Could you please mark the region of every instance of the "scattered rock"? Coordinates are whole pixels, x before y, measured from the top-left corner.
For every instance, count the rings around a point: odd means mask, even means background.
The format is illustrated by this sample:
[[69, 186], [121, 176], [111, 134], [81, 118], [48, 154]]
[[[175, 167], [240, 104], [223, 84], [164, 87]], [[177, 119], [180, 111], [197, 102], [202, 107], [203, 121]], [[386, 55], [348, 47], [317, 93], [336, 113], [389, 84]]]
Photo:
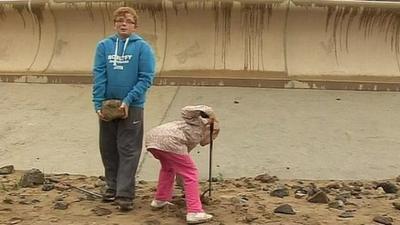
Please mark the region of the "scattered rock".
[[373, 221], [386, 225], [392, 225], [393, 219], [391, 217], [381, 216], [377, 216], [373, 218]]
[[289, 196], [289, 192], [288, 188], [287, 188], [283, 186], [279, 187], [273, 190], [270, 194], [271, 196], [283, 198], [285, 196]]
[[345, 205], [359, 207], [359, 205], [353, 202], [349, 201], [348, 201], [344, 203], [346, 204]]
[[360, 186], [352, 186], [352, 191], [355, 192], [361, 192], [362, 190]]
[[352, 181], [348, 183], [350, 184], [348, 185], [356, 187], [360, 187], [364, 186], [364, 183], [361, 181]]
[[67, 185], [60, 183], [56, 183], [55, 185], [54, 183], [54, 188], [59, 191], [65, 191], [70, 189], [72, 188], [68, 185]]
[[394, 207], [395, 208], [399, 210], [400, 210], [400, 201], [396, 201], [398, 202], [394, 202], [392, 203]]
[[353, 189], [353, 187], [347, 184], [342, 184], [341, 189], [340, 187], [340, 191], [349, 192], [351, 192]]
[[308, 195], [300, 192], [296, 192], [295, 194], [295, 198], [300, 199], [298, 198], [302, 198]]
[[368, 190], [363, 190], [360, 194], [367, 196], [368, 195], [372, 195], [372, 192]]
[[112, 214], [112, 211], [108, 209], [100, 207], [97, 207], [91, 210], [91, 211], [95, 213], [95, 214], [99, 216], [103, 216]]
[[318, 192], [320, 191], [314, 183], [311, 183], [305, 187], [304, 190], [308, 191], [307, 192], [308, 196], [312, 196]]
[[400, 182], [400, 175], [396, 177], [396, 182]]
[[257, 207], [256, 207], [259, 212], [265, 212], [266, 208], [266, 206], [260, 203], [257, 203]]
[[102, 188], [106, 186], [106, 182], [100, 179], [99, 179], [94, 183], [94, 187], [96, 188], [100, 188], [98, 187]]
[[[233, 196], [234, 197], [229, 197], [230, 202], [234, 204], [246, 204], [247, 202], [247, 200], [239, 197]], [[221, 198], [224, 198], [222, 195]]]
[[182, 206], [182, 207], [186, 205], [185, 199], [181, 197], [175, 196], [174, 196], [172, 200], [170, 202], [177, 206]]
[[330, 193], [332, 192], [330, 191], [334, 189], [331, 189], [325, 187], [321, 187], [320, 190], [321, 191], [328, 194], [329, 193]]
[[14, 200], [8, 197], [6, 197], [3, 199], [3, 203], [9, 204], [13, 204], [14, 202]]
[[161, 222], [160, 221], [155, 219], [150, 219], [152, 220], [148, 220], [144, 221], [144, 225], [161, 225]]
[[340, 189], [341, 186], [339, 182], [330, 182], [332, 183], [328, 183], [326, 186], [326, 188], [333, 189]]
[[299, 188], [298, 189], [294, 191], [295, 195], [295, 198], [302, 198], [308, 195], [308, 191], [304, 189], [301, 187]]
[[14, 171], [14, 166], [12, 165], [6, 165], [8, 166], [1, 167], [0, 170], [0, 175], [5, 175], [9, 174], [14, 173], [15, 169]]
[[[375, 199], [377, 183], [364, 181], [364, 187], [359, 183], [354, 183], [347, 181], [314, 181], [318, 186], [308, 186], [310, 181], [304, 181], [300, 186], [296, 180], [291, 180], [284, 184], [279, 182], [271, 183], [267, 179], [259, 178], [257, 182], [252, 178], [244, 178], [236, 181], [229, 179], [215, 185], [215, 198], [219, 200], [220, 204], [210, 204], [209, 209], [218, 215], [210, 224], [219, 225], [236, 224], [251, 224], [258, 225], [271, 223], [271, 225], [277, 224], [296, 225], [304, 224], [311, 225], [336, 224], [345, 222], [350, 224], [361, 222], [357, 215], [369, 219], [369, 224], [396, 224], [400, 217], [391, 213], [400, 210], [400, 192], [393, 194], [386, 193], [383, 186], [377, 187], [382, 191], [384, 198]], [[29, 208], [36, 212], [42, 211], [51, 213], [51, 209], [56, 213], [57, 209], [67, 211], [58, 211], [59, 215], [74, 213], [78, 210], [90, 210], [89, 215], [93, 220], [86, 225], [94, 223], [100, 224], [98, 220], [109, 219], [121, 214], [115, 213], [111, 205], [86, 202], [74, 203], [83, 199], [82, 194], [75, 191], [64, 191], [40, 192], [54, 189], [54, 183], [46, 183], [34, 189], [8, 189], [0, 200], [4, 207], [8, 207], [11, 209], [0, 209], [0, 214], [12, 215], [0, 221], [9, 225], [9, 220], [13, 214]], [[147, 225], [156, 225], [167, 224], [172, 225], [176, 214], [183, 222], [185, 215], [184, 199], [178, 191], [174, 198], [179, 195], [181, 204], [173, 208], [168, 206], [156, 213], [149, 213], [143, 217], [142, 224]], [[140, 212], [149, 210], [148, 204], [153, 197], [152, 188], [156, 185], [151, 182], [139, 181], [142, 185], [138, 193], [139, 197], [137, 201], [144, 208]], [[315, 193], [306, 199], [310, 202], [326, 203], [330, 209], [325, 209], [314, 212], [306, 210], [299, 215], [292, 207], [299, 208], [310, 204], [305, 201], [294, 198], [306, 198], [308, 193]], [[58, 180], [66, 180], [77, 186], [86, 185], [96, 186], [96, 182], [103, 182], [98, 179], [77, 180], [72, 177], [62, 177]], [[10, 181], [19, 182], [11, 179], [19, 178], [20, 171], [15, 171], [16, 175], [0, 176], [0, 182], [4, 183]], [[63, 223], [64, 218], [54, 219], [49, 214], [46, 218], [47, 223]], [[373, 221], [375, 214], [387, 209], [389, 214], [381, 214], [387, 221], [381, 218], [377, 218]], [[23, 221], [15, 221], [17, 225], [28, 223], [27, 218], [21, 214], [14, 214], [21, 217]], [[344, 204], [351, 201], [356, 202], [360, 207], [349, 206]], [[245, 188], [254, 183], [259, 188], [250, 190]], [[34, 204], [34, 197], [43, 202], [39, 204]], [[241, 184], [241, 188], [236, 189], [233, 185], [236, 183]], [[357, 209], [357, 212], [343, 211], [346, 209]], [[355, 200], [359, 196], [363, 196], [363, 201]], [[400, 184], [392, 181], [396, 186], [400, 189]], [[340, 189], [344, 184], [348, 185], [344, 190]], [[365, 188], [369, 183], [373, 189]], [[285, 199], [274, 198], [268, 195], [280, 197]], [[31, 204], [29, 207], [19, 204]], [[51, 202], [58, 195], [57, 201]], [[392, 216], [392, 220], [385, 217]], [[321, 222], [321, 218], [328, 222]], [[323, 191], [329, 189], [330, 193]], [[5, 199], [6, 195], [10, 202]], [[225, 220], [231, 221], [226, 224]], [[269, 191], [264, 192], [262, 188]]]
[[278, 213], [287, 214], [293, 215], [297, 213], [293, 210], [293, 209], [291, 205], [287, 204], [283, 204], [279, 206], [274, 210], [274, 213]]
[[258, 216], [252, 214], [248, 214], [244, 217], [243, 221], [247, 223], [251, 223], [259, 218], [258, 217]]
[[354, 217], [352, 213], [350, 212], [346, 212], [348, 211], [342, 213], [338, 216], [340, 217], [343, 218], [350, 218]]
[[246, 182], [245, 188], [246, 187], [248, 189], [254, 189], [259, 187], [260, 186], [251, 182]]
[[376, 190], [377, 194], [380, 195], [384, 195], [386, 193], [382, 187], [378, 187]]
[[266, 174], [262, 174], [255, 177], [255, 180], [257, 180], [263, 183], [272, 183], [279, 180], [276, 176], [270, 176], [269, 174], [265, 173]]
[[61, 219], [57, 218], [51, 218], [50, 221], [51, 222], [55, 223], [59, 221]]
[[55, 185], [52, 183], [45, 183], [42, 187], [42, 191], [49, 191], [55, 188]]
[[344, 203], [347, 199], [351, 198], [352, 194], [351, 196], [351, 192], [342, 192], [338, 194], [335, 199], [340, 200], [342, 200]]
[[18, 217], [14, 217], [10, 219], [9, 218], [8, 224], [10, 225], [17, 224], [23, 221], [23, 219]]
[[370, 190], [374, 190], [375, 189], [375, 185], [372, 183], [365, 183], [363, 187], [365, 189]]
[[55, 201], [54, 208], [55, 209], [64, 210], [68, 208], [69, 207], [69, 203], [67, 203], [63, 201], [57, 201], [56, 203]]
[[343, 209], [344, 205], [344, 202], [341, 200], [335, 200], [331, 202], [329, 202], [328, 206], [330, 207], [328, 208]]
[[357, 198], [363, 198], [360, 196], [360, 192], [356, 191], [351, 191], [351, 195]]
[[61, 196], [56, 196], [54, 201], [63, 201], [64, 200], [64, 196], [60, 195]]
[[222, 173], [218, 173], [217, 176], [213, 177], [212, 177], [211, 181], [212, 179], [212, 182], [223, 182], [224, 181], [224, 177]]
[[340, 194], [334, 198], [336, 199], [334, 200], [338, 200], [339, 202], [339, 200], [343, 202], [345, 204], [347, 201], [347, 199], [345, 195], [343, 195]]
[[236, 182], [232, 184], [234, 185], [234, 186], [238, 188], [242, 187], [242, 184], [237, 182]]
[[0, 212], [10, 212], [13, 210], [10, 208], [0, 208]]
[[81, 201], [95, 201], [96, 199], [97, 198], [91, 195], [82, 195], [77, 198]]
[[200, 199], [202, 203], [206, 205], [210, 205], [210, 203], [212, 200], [212, 198], [207, 195], [201, 195], [201, 199]]
[[44, 175], [40, 170], [36, 169], [31, 169], [31, 170], [25, 173], [21, 178], [19, 182], [19, 185], [24, 188], [27, 187], [33, 187], [37, 185], [43, 184], [45, 180], [44, 177]]
[[377, 184], [377, 187], [382, 187], [386, 194], [387, 193], [397, 193], [398, 189], [398, 187], [393, 183], [389, 181], [385, 181], [387, 182], [382, 182]]
[[308, 202], [317, 203], [327, 203], [329, 202], [329, 198], [328, 198], [327, 194], [321, 191], [318, 192], [312, 196], [308, 198]]
[[262, 190], [265, 191], [270, 191], [270, 187], [263, 187]]
[[29, 205], [33, 203], [25, 199], [20, 201], [17, 203], [24, 205]]

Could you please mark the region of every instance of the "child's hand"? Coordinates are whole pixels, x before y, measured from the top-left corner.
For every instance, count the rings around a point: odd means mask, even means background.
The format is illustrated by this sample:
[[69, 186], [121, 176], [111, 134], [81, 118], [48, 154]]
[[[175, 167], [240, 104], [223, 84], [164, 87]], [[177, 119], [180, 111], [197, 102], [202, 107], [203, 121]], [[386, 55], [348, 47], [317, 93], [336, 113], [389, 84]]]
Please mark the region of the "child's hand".
[[219, 126], [218, 128], [214, 128], [212, 136], [214, 141], [216, 139], [220, 131]]

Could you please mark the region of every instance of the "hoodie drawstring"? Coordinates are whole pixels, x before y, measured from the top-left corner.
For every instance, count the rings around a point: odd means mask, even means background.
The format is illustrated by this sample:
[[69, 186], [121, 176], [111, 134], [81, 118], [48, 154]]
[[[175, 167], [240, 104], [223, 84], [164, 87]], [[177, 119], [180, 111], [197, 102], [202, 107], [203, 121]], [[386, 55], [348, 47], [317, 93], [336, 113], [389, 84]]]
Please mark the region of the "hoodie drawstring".
[[[114, 60], [113, 65], [116, 66], [117, 64], [118, 49], [119, 43], [119, 38], [117, 38], [116, 41], [115, 52], [114, 56]], [[121, 57], [123, 57], [125, 53], [129, 40], [129, 36], [128, 38], [126, 38], [123, 50]]]

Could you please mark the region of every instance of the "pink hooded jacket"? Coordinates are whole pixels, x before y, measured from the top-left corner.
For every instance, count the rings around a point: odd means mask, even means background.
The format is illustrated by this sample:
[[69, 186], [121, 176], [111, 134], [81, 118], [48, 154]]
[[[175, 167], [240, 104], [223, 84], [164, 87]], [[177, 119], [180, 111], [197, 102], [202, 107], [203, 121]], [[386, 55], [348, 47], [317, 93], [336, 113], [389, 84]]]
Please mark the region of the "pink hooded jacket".
[[[160, 125], [150, 130], [145, 137], [145, 145], [146, 149], [154, 149], [181, 154], [187, 154], [199, 144], [202, 146], [209, 144], [210, 140], [210, 121], [213, 120], [214, 122], [213, 139], [215, 139], [219, 132], [219, 125], [214, 112], [211, 107], [204, 105], [198, 105], [194, 106], [187, 106], [183, 108], [181, 112], [183, 121], [175, 121]], [[207, 114], [209, 118], [204, 118], [200, 116], [201, 112]]]

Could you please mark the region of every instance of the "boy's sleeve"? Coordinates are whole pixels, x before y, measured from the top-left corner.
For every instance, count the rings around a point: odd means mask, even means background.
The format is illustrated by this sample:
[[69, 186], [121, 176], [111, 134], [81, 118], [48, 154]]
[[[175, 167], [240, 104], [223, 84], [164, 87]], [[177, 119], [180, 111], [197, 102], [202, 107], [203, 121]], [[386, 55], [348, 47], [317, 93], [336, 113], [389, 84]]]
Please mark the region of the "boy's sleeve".
[[155, 72], [155, 58], [154, 53], [151, 47], [147, 43], [143, 43], [139, 54], [138, 81], [133, 87], [131, 91], [128, 94], [123, 100], [124, 104], [130, 105], [134, 101], [138, 99], [145, 94], [147, 90], [152, 84]]
[[93, 100], [94, 106], [96, 111], [100, 110], [102, 102], [105, 98], [106, 84], [107, 80], [106, 73], [106, 67], [107, 59], [106, 59], [104, 46], [102, 42], [99, 42], [96, 49], [94, 64], [93, 69], [93, 92], [92, 90]]

